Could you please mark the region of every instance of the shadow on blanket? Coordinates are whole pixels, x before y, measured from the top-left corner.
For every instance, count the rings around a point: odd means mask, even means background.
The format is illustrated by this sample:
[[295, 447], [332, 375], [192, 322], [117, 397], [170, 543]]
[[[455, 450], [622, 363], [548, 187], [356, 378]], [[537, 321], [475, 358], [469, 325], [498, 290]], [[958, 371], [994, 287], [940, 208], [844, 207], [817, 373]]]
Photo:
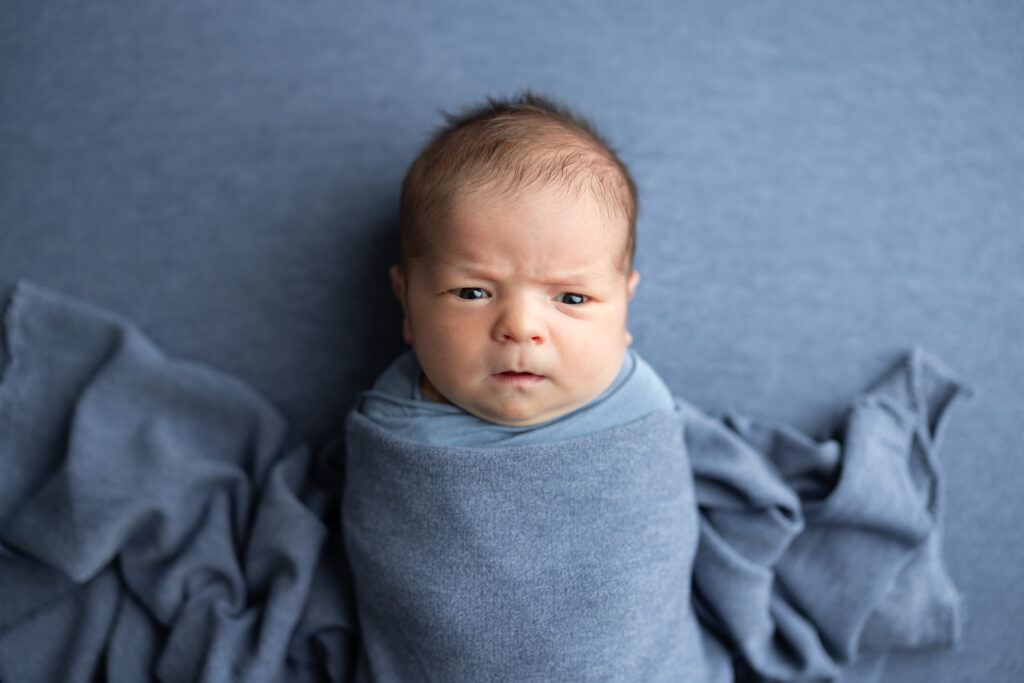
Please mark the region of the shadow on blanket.
[[[793, 430], [736, 417], [714, 420], [680, 400], [677, 411], [627, 426], [631, 463], [675, 473], [678, 492], [649, 477], [636, 500], [622, 497], [604, 510], [624, 547], [614, 562], [583, 552], [568, 554], [557, 572], [518, 571], [516, 591], [485, 570], [490, 557], [453, 556], [452, 535], [464, 540], [496, 519], [473, 486], [490, 481], [502, 485], [509, 515], [537, 488], [551, 495], [551, 478], [537, 478], [537, 459], [481, 457], [453, 465], [453, 452], [429, 458], [350, 417], [349, 443], [389, 444], [389, 458], [346, 457], [340, 440], [315, 455], [307, 448], [286, 449], [286, 425], [271, 405], [236, 379], [200, 366], [167, 358], [125, 319], [22, 282], [13, 295], [5, 320], [6, 361], [0, 386], [0, 681], [294, 681], [393, 680], [385, 672], [417, 672], [416, 679], [558, 680], [565, 666], [587, 680], [864, 679], [876, 675], [887, 651], [952, 645], [960, 632], [959, 599], [940, 558], [941, 481], [935, 454], [946, 409], [964, 389], [939, 364], [917, 350], [853, 405], [838, 436], [818, 443]], [[636, 472], [611, 458], [624, 434], [602, 434], [606, 466], [594, 467], [594, 448], [571, 441], [548, 446], [545, 461], [553, 475], [569, 473], [598, 496], [610, 471]], [[405, 615], [391, 630], [402, 635], [452, 609], [474, 618], [473, 649], [457, 662], [454, 634], [426, 630], [414, 649], [388, 647], [380, 620]], [[678, 588], [677, 609], [653, 602], [658, 591], [620, 590], [623, 568], [649, 566], [654, 557], [674, 580], [649, 585]], [[448, 509], [470, 510], [457, 528], [421, 518], [413, 536], [396, 510], [414, 497], [436, 501], [443, 491]], [[574, 519], [514, 532], [524, 559], [539, 547], [555, 558]], [[441, 571], [447, 584], [482, 596], [473, 604], [422, 599], [411, 587]], [[666, 618], [700, 625], [669, 644], [637, 636], [664, 627]], [[619, 521], [639, 515], [649, 536], [674, 545], [631, 544]], [[670, 497], [686, 517], [681, 526], [648, 513]], [[554, 616], [580, 637], [547, 637]], [[415, 479], [407, 467], [381, 467], [399, 457], [419, 464]], [[608, 610], [607, 596], [629, 601], [630, 612]], [[647, 643], [647, 653], [617, 651], [617, 643]], [[374, 593], [374, 583], [396, 578], [409, 583]], [[367, 557], [379, 562], [387, 576], [368, 573]], [[658, 448], [670, 454], [659, 464], [644, 459]], [[557, 598], [540, 604], [533, 598], [547, 591]], [[341, 491], [347, 516], [342, 540]]]

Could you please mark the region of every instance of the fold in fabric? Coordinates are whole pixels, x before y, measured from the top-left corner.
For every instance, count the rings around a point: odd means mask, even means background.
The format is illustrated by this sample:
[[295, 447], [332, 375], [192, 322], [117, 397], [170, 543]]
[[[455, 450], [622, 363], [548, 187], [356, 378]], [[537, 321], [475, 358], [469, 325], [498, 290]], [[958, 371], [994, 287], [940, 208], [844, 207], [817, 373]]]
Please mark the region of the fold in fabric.
[[503, 453], [498, 449], [423, 449], [350, 417], [346, 437], [316, 454], [289, 443], [286, 425], [265, 399], [227, 375], [162, 355], [128, 320], [23, 282], [15, 291], [4, 322], [5, 363], [0, 381], [0, 681], [141, 681], [547, 680], [571, 663], [590, 680], [863, 680], [890, 651], [950, 646], [961, 631], [960, 600], [941, 560], [942, 480], [936, 453], [948, 407], [964, 389], [940, 364], [917, 350], [857, 401], [833, 440], [817, 442], [790, 428], [734, 416], [715, 420], [685, 403], [619, 430]]
[[[7, 362], [0, 387], [0, 655], [0, 681], [89, 681], [97, 677], [112, 681], [261, 681], [296, 680], [287, 669], [290, 637], [299, 629], [313, 581], [328, 530], [313, 508], [299, 497], [312, 481], [308, 448], [284, 449], [285, 424], [269, 404], [237, 380], [193, 364], [167, 359], [126, 320], [23, 283], [16, 291], [6, 316]], [[334, 609], [332, 629], [348, 628]]]
[[936, 453], [948, 406], [966, 389], [935, 360], [916, 349], [869, 392], [855, 400], [835, 439], [818, 443], [789, 427], [731, 416], [720, 423], [687, 408], [686, 443], [694, 472], [701, 515], [701, 538], [694, 570], [696, 601], [707, 624], [741, 652], [744, 666], [768, 679], [843, 678], [850, 664], [867, 661], [893, 651], [947, 647], [958, 642], [961, 626], [961, 599], [947, 573], [940, 554], [942, 510], [941, 475]]

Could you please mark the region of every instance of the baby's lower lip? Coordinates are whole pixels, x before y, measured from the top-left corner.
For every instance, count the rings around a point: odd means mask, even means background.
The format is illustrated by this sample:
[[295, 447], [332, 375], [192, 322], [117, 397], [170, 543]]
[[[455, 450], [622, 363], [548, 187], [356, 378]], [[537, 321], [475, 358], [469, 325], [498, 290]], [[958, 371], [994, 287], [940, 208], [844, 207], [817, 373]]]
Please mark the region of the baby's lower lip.
[[504, 371], [506, 372], [496, 373], [491, 375], [498, 383], [507, 386], [530, 386], [538, 383], [544, 380], [543, 376], [527, 372], [520, 372]]

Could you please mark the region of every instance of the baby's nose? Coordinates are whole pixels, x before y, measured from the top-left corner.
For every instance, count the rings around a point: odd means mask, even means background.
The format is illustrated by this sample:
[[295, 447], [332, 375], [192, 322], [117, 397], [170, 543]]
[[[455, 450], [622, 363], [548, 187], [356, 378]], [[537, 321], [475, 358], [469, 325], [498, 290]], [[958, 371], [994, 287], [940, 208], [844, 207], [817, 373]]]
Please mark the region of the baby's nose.
[[530, 302], [522, 301], [510, 301], [505, 304], [493, 329], [492, 335], [496, 341], [519, 343], [543, 343], [545, 336], [542, 314]]

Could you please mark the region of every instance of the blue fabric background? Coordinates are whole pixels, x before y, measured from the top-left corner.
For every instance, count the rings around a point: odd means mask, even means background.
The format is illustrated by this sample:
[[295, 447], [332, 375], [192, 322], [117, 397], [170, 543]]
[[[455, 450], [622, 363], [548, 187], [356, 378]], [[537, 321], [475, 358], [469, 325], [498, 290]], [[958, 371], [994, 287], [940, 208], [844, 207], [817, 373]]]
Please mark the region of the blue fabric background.
[[1024, 5], [1008, 2], [813, 3], [613, 2], [266, 2], [6, 1], [0, 14], [0, 289], [24, 277], [116, 310], [134, 320], [167, 352], [237, 374], [275, 402], [294, 425], [294, 439], [322, 440], [335, 431], [354, 397], [400, 351], [399, 314], [387, 282], [399, 180], [444, 109], [530, 87], [562, 97], [590, 116], [621, 151], [642, 189], [637, 266], [644, 276], [630, 315], [637, 347], [676, 392], [702, 407], [781, 419], [811, 431], [827, 430], [848, 400], [917, 342], [954, 367], [978, 392], [951, 420], [942, 452], [948, 479], [946, 557], [968, 607], [964, 644], [956, 653], [896, 658], [886, 681], [1018, 681], [1024, 674], [1021, 648], [1024, 550], [1022, 425], [1024, 412], [1024, 39]]

